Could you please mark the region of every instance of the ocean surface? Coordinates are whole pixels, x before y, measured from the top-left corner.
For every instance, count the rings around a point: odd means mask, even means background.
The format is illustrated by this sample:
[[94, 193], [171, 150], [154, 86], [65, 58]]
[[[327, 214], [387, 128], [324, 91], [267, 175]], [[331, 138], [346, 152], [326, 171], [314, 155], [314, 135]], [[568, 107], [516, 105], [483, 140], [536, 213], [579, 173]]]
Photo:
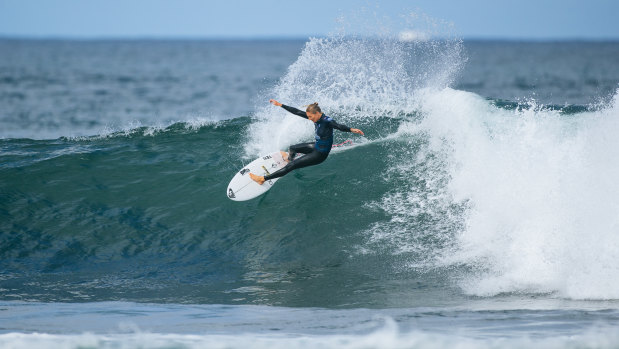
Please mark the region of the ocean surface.
[[[401, 40], [391, 37], [335, 36], [302, 40], [62, 40], [0, 39], [0, 348], [492, 348], [619, 348], [619, 42], [530, 42], [445, 39]], [[365, 137], [335, 131], [336, 143], [351, 139], [353, 145], [336, 148], [323, 164], [289, 173], [267, 194], [248, 202], [233, 202], [226, 197], [226, 186], [237, 170], [257, 156], [312, 139], [313, 124], [268, 104], [269, 97], [299, 108], [316, 101], [336, 121], [364, 130]]]

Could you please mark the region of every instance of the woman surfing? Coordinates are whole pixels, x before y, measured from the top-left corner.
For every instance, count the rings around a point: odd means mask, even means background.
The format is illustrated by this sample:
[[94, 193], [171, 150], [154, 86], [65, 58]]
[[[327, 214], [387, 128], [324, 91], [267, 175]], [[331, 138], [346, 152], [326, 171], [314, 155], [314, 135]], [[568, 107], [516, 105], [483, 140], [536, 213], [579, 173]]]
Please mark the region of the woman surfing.
[[[261, 185], [268, 180], [281, 177], [295, 169], [316, 165], [322, 163], [328, 156], [332, 148], [333, 140], [333, 129], [335, 128], [343, 132], [351, 132], [364, 135], [361, 130], [349, 127], [338, 123], [323, 113], [317, 103], [310, 104], [304, 112], [298, 109], [283, 104], [271, 98], [270, 103], [283, 108], [287, 111], [291, 113], [314, 122], [315, 130], [315, 142], [303, 143], [291, 145], [289, 149], [288, 162], [286, 166], [275, 172], [266, 176], [260, 176], [250, 173], [250, 178]], [[306, 154], [298, 159], [293, 159], [297, 153]]]

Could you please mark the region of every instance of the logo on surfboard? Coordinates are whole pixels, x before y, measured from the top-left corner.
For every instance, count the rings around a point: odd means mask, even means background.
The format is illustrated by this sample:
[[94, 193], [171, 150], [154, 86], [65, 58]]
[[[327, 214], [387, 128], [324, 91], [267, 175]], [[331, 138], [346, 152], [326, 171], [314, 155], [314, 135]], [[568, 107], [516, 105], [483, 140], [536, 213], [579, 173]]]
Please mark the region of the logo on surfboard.
[[228, 197], [231, 198], [231, 199], [236, 197], [232, 189], [229, 189], [228, 192]]

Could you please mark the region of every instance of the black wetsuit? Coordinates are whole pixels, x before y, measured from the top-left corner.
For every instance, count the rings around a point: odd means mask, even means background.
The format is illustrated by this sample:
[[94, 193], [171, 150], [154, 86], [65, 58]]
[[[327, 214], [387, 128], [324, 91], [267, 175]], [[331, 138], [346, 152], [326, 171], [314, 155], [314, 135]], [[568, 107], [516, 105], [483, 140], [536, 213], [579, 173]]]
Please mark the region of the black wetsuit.
[[[329, 117], [323, 114], [319, 120], [315, 124], [315, 142], [303, 143], [290, 146], [289, 155], [289, 159], [293, 159], [297, 153], [301, 153], [306, 154], [296, 159], [291, 161], [283, 168], [271, 174], [264, 177], [267, 180], [281, 177], [295, 169], [319, 164], [327, 158], [332, 148], [333, 140], [333, 129], [335, 128], [344, 132], [351, 132], [350, 127], [339, 124]], [[282, 105], [282, 107], [289, 112], [304, 118], [308, 119], [307, 113], [290, 106]]]

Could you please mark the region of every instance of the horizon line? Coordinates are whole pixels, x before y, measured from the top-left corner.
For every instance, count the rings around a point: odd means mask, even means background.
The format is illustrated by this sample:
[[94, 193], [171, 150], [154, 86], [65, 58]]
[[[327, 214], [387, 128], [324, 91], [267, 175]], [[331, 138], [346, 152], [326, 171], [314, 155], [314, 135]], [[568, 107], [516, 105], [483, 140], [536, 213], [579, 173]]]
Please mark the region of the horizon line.
[[[328, 35], [309, 35], [305, 36], [289, 35], [229, 36], [169, 35], [124, 35], [122, 36], [112, 35], [24, 35], [6, 34], [0, 33], [0, 40], [67, 41], [306, 41], [312, 38], [328, 38]], [[486, 41], [490, 42], [495, 41], [518, 42], [619, 42], [619, 37], [541, 37], [487, 36], [472, 35], [452, 38], [438, 37], [431, 37], [430, 40], [459, 39], [465, 41]]]

